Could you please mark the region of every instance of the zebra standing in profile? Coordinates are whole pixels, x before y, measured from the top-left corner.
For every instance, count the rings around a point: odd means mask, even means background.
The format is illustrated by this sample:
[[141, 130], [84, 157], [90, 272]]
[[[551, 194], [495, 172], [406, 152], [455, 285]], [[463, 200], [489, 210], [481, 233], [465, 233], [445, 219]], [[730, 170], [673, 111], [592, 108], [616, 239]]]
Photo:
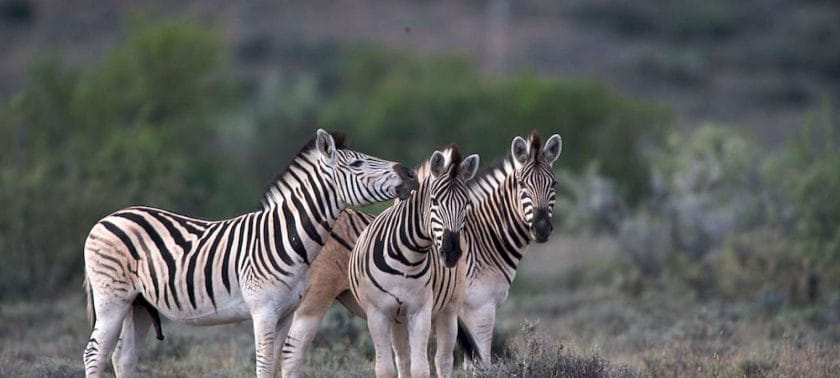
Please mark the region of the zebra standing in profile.
[[377, 377], [393, 376], [392, 345], [396, 352], [400, 375], [416, 377], [429, 376], [428, 352], [427, 347], [433, 320], [437, 345], [435, 359], [438, 377], [447, 377], [451, 374], [453, 354], [457, 331], [457, 312], [463, 297], [463, 266], [458, 263], [462, 254], [461, 232], [472, 203], [465, 183], [475, 175], [479, 159], [477, 155], [472, 155], [462, 161], [457, 147], [453, 146], [442, 152], [436, 150], [427, 163], [418, 169], [419, 189], [406, 200], [397, 202], [378, 216], [360, 235], [351, 256], [349, 274], [352, 293], [365, 312], [369, 329], [376, 351], [375, 369]]
[[325, 242], [333, 224], [346, 205], [365, 205], [398, 197], [405, 198], [418, 186], [414, 173], [401, 165], [343, 148], [343, 137], [318, 130], [316, 137], [301, 150], [268, 189], [262, 201], [260, 210], [223, 221], [205, 221], [150, 207], [133, 207], [115, 212], [95, 224], [85, 242], [85, 284], [92, 332], [83, 356], [87, 376], [102, 376], [110, 350], [117, 344], [112, 358], [117, 376], [131, 376], [145, 334], [152, 322], [161, 340], [159, 312], [171, 319], [192, 325], [213, 325], [252, 319], [256, 346], [256, 374], [261, 377], [271, 377], [294, 309], [306, 289], [308, 269]]
[[[531, 240], [544, 243], [552, 230], [551, 219], [553, 213], [555, 190], [555, 177], [552, 166], [562, 150], [562, 141], [558, 135], [551, 136], [542, 150], [539, 135], [532, 133], [528, 140], [518, 137], [513, 138], [508, 156], [498, 164], [475, 177], [469, 184], [475, 209], [468, 214], [464, 232], [467, 245], [464, 259], [468, 268], [465, 304], [461, 307], [458, 340], [470, 359], [489, 361], [496, 309], [505, 299], [517, 268]], [[347, 276], [347, 267], [353, 247], [362, 230], [374, 219], [373, 215], [356, 211], [344, 210], [318, 259], [313, 263], [310, 276], [311, 288], [305, 295], [295, 313], [283, 352], [283, 376], [298, 377], [301, 364], [323, 317], [336, 298], [352, 313], [364, 318], [365, 314], [352, 297]]]

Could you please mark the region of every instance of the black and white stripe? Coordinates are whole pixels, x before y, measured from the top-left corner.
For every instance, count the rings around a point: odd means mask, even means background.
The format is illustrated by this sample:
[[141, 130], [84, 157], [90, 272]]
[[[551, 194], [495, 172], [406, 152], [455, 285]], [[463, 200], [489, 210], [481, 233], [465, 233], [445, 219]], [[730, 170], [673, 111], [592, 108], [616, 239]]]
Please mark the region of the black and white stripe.
[[[429, 374], [426, 348], [433, 316], [440, 318], [435, 320], [438, 333], [436, 363], [439, 376], [448, 376], [451, 372], [452, 349], [455, 339], [457, 308], [463, 292], [463, 271], [458, 265], [462, 252], [461, 232], [471, 207], [471, 201], [466, 183], [475, 173], [478, 163], [478, 156], [474, 155], [462, 160], [456, 147], [449, 147], [443, 153], [436, 151], [427, 163], [417, 170], [420, 183], [418, 191], [404, 201], [398, 202], [378, 216], [359, 237], [350, 260], [349, 274], [351, 291], [365, 312], [370, 332], [376, 348], [376, 375], [393, 375], [393, 364], [391, 360], [391, 346], [396, 350], [401, 376], [407, 374], [410, 360], [411, 376], [425, 376]], [[440, 336], [444, 329], [452, 336], [444, 340]]]
[[406, 195], [417, 185], [413, 173], [403, 166], [343, 148], [341, 138], [319, 130], [316, 137], [304, 147], [268, 189], [258, 211], [221, 221], [207, 221], [149, 207], [133, 207], [117, 211], [99, 221], [90, 232], [85, 245], [86, 286], [93, 331], [84, 355], [87, 376], [102, 375], [106, 356], [120, 334], [120, 339], [113, 356], [115, 370], [119, 376], [130, 375], [136, 360], [137, 351], [150, 322], [159, 327], [158, 312], [168, 318], [189, 324], [209, 325], [233, 322], [250, 318], [254, 320], [258, 376], [273, 376], [277, 350], [274, 340], [284, 340], [289, 315], [306, 289], [308, 268], [325, 242], [335, 220], [346, 205], [364, 205]]
[[528, 246], [531, 241], [546, 242], [552, 230], [551, 219], [553, 215], [556, 182], [552, 165], [561, 152], [562, 142], [558, 135], [552, 135], [541, 149], [540, 137], [533, 132], [527, 141], [517, 136], [513, 141], [510, 155], [497, 165], [470, 182], [470, 190], [475, 206], [468, 216], [465, 231], [468, 252], [465, 257], [467, 283], [465, 299], [459, 315], [459, 344], [465, 349], [467, 358], [489, 360], [496, 308], [506, 299], [508, 291], [515, 277], [517, 268]]

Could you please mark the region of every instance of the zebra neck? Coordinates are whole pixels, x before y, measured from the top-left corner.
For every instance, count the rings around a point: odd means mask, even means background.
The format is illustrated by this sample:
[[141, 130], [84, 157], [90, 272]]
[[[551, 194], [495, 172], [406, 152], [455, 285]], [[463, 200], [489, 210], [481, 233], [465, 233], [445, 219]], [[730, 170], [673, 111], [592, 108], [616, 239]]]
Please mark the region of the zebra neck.
[[470, 182], [470, 191], [474, 203], [478, 203], [483, 201], [493, 193], [498, 191], [505, 181], [510, 177], [515, 174], [515, 169], [512, 156], [508, 156], [493, 166]]
[[387, 233], [387, 245], [376, 246], [380, 249], [376, 254], [382, 256], [389, 266], [398, 267], [400, 272], [410, 275], [414, 273], [421, 274], [428, 268], [427, 260], [433, 245], [433, 241], [429, 231], [429, 209], [428, 186], [426, 181], [422, 181], [419, 188], [406, 200], [397, 202], [393, 207], [389, 208], [386, 221], [390, 226], [380, 231]]
[[344, 206], [339, 200], [335, 186], [323, 173], [317, 157], [313, 152], [303, 152], [292, 161], [287, 169], [272, 183], [263, 200], [263, 211], [272, 214], [275, 235], [281, 235], [284, 247], [295, 252], [302, 261], [308, 265], [316, 256], [326, 241], [331, 230]]
[[503, 274], [510, 284], [513, 280], [516, 270], [531, 239], [531, 234], [521, 209], [519, 195], [516, 189], [516, 177], [512, 171], [503, 180], [499, 180], [494, 190], [487, 192], [483, 199], [479, 201], [468, 219], [467, 229], [471, 236], [471, 240], [480, 244], [475, 248], [470, 248], [467, 254], [467, 264], [478, 272], [492, 270]]

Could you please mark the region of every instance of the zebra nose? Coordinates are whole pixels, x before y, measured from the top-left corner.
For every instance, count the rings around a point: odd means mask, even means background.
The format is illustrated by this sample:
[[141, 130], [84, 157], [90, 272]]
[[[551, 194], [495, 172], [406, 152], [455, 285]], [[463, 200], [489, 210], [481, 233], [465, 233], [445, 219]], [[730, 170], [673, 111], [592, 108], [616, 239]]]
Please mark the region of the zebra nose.
[[401, 164], [395, 164], [394, 168], [400, 177], [407, 180], [416, 181], [416, 175], [414, 171]]
[[460, 258], [463, 252], [460, 241], [460, 232], [452, 232], [447, 230], [444, 231], [441, 249], [441, 253], [445, 266], [450, 268], [455, 266]]
[[416, 190], [419, 186], [419, 184], [415, 172], [401, 164], [395, 164], [394, 169], [398, 176], [400, 177], [402, 181], [397, 187], [397, 193], [399, 198], [403, 200], [407, 198], [410, 194], [412, 190]]

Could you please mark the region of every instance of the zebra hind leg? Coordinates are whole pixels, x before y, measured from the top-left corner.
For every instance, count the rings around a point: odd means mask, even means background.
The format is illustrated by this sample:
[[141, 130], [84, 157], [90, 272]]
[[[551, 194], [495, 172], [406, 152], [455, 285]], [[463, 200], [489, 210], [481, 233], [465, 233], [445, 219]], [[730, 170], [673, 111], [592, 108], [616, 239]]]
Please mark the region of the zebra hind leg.
[[117, 377], [130, 377], [134, 375], [136, 363], [145, 341], [149, 329], [152, 322], [152, 318], [149, 312], [144, 308], [140, 306], [134, 305], [123, 321], [123, 325], [119, 340], [112, 356], [112, 362]]
[[110, 353], [114, 347], [121, 330], [122, 325], [125, 318], [131, 307], [130, 303], [120, 298], [101, 298], [97, 297], [94, 303], [96, 315], [96, 318], [91, 335], [84, 352], [83, 357], [85, 365], [86, 377], [99, 377], [103, 375], [107, 362]]

